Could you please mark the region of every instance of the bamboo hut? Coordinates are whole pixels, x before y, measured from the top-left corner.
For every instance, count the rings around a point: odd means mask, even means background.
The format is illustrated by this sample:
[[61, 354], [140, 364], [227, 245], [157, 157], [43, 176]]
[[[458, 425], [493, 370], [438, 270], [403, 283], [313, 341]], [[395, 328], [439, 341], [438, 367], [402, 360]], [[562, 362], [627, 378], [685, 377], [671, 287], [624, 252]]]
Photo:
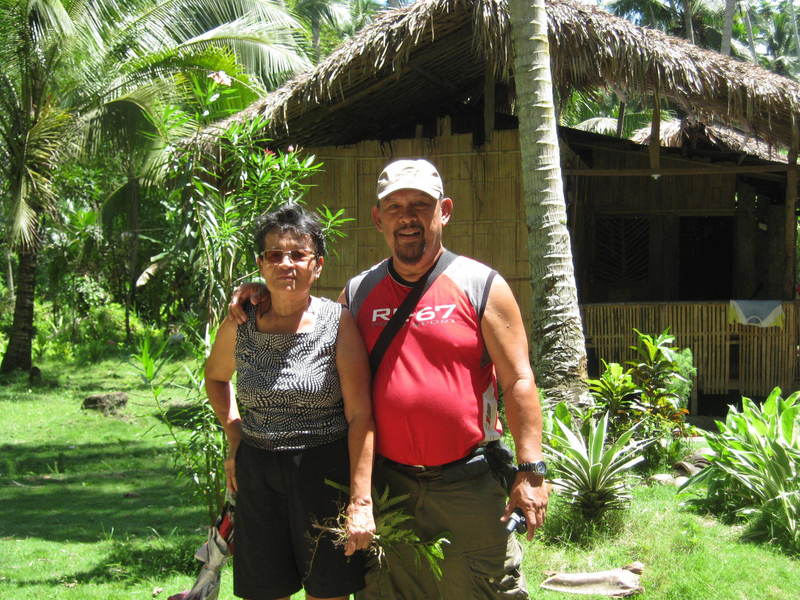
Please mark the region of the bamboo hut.
[[[790, 389], [797, 378], [798, 310], [794, 301], [799, 85], [785, 78], [629, 22], [573, 0], [550, 0], [547, 6], [554, 85], [559, 95], [602, 88], [651, 98], [655, 116], [663, 98], [682, 109], [691, 126], [662, 147], [659, 118], [642, 143], [568, 129], [560, 130], [563, 172], [579, 293], [587, 341], [594, 355], [610, 360], [625, 360], [633, 326], [652, 333], [669, 326], [681, 345], [694, 349], [700, 393], [724, 395], [731, 391], [764, 396], [774, 384]], [[531, 310], [516, 117], [508, 9], [505, 0], [420, 0], [410, 6], [388, 12], [309, 72], [296, 78], [234, 118], [267, 115], [275, 145], [300, 145], [326, 163], [325, 172], [316, 177], [310, 202], [345, 208], [354, 220], [320, 284], [321, 294], [336, 296], [347, 276], [370, 266], [386, 254], [370, 218], [376, 175], [391, 156], [426, 156], [438, 165], [457, 208], [444, 238], [450, 248], [496, 266], [511, 283], [526, 315]], [[780, 300], [786, 315], [782, 327], [763, 328], [728, 323], [726, 317], [730, 298]]]

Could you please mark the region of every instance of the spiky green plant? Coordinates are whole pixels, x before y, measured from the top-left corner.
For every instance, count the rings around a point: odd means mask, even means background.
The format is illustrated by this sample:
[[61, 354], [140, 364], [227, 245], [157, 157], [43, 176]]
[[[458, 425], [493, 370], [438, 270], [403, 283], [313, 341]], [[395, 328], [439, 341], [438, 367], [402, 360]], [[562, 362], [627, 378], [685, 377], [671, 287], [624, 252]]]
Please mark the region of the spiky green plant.
[[572, 503], [586, 519], [597, 519], [609, 510], [618, 510], [626, 507], [631, 497], [626, 477], [630, 469], [644, 460], [641, 452], [652, 440], [634, 440], [634, 435], [637, 425], [632, 426], [620, 435], [614, 443], [606, 445], [609, 415], [605, 413], [598, 421], [590, 420], [586, 437], [580, 432], [574, 432], [565, 424], [556, 418], [556, 423], [562, 433], [552, 433], [557, 445], [548, 447], [548, 453], [554, 458], [554, 471], [557, 477], [553, 482], [557, 489], [568, 495]]

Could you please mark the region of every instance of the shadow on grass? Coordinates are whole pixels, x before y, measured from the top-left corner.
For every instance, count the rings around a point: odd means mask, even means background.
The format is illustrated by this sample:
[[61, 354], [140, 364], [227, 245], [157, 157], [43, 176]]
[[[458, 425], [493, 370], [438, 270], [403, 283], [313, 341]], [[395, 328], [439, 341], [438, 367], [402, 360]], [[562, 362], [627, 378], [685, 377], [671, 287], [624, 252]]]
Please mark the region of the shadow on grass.
[[[138, 583], [146, 579], [167, 578], [175, 574], [186, 575], [195, 575], [202, 564], [194, 558], [194, 553], [204, 540], [203, 533], [195, 535], [171, 535], [167, 537], [132, 538], [124, 540], [114, 540], [110, 553], [92, 569], [69, 574], [68, 579], [79, 584], [117, 582], [129, 581], [133, 583]], [[18, 581], [18, 585], [56, 585], [63, 582], [64, 574], [60, 576], [46, 579]]]
[[[72, 482], [51, 481], [44, 485], [21, 487], [6, 486], [0, 489], [0, 536], [16, 538], [34, 537], [51, 541], [94, 542], [116, 535], [141, 535], [151, 531], [162, 533], [174, 530], [193, 531], [207, 524], [202, 510], [188, 504], [191, 493], [182, 485], [176, 482], [172, 473], [155, 472], [131, 474], [122, 481], [90, 479]], [[164, 483], [151, 483], [156, 477]]]
[[66, 444], [8, 444], [0, 445], [0, 476], [13, 479], [26, 476], [85, 473], [96, 474], [105, 471], [126, 470], [143, 466], [152, 466], [153, 460], [164, 456], [163, 448], [144, 442], [132, 442], [121, 439], [115, 442]]
[[7, 470], [9, 466], [24, 474], [0, 477], [0, 536], [19, 538], [36, 537], [46, 540], [92, 542], [119, 535], [144, 535], [152, 532], [191, 531], [207, 525], [203, 510], [194, 503], [188, 488], [171, 467], [169, 454], [162, 449], [140, 442], [82, 444], [74, 447], [56, 444], [44, 446], [8, 445], [0, 448], [0, 469]]

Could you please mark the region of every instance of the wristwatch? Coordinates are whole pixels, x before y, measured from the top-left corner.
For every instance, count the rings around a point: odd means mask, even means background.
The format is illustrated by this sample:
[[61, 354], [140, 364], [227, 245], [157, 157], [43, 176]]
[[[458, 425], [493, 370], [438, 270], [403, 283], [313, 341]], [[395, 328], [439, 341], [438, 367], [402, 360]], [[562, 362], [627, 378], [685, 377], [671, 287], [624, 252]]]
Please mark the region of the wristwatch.
[[547, 474], [547, 466], [545, 462], [540, 460], [536, 462], [525, 462], [517, 464], [517, 470], [520, 472], [531, 472], [539, 475], [546, 476]]

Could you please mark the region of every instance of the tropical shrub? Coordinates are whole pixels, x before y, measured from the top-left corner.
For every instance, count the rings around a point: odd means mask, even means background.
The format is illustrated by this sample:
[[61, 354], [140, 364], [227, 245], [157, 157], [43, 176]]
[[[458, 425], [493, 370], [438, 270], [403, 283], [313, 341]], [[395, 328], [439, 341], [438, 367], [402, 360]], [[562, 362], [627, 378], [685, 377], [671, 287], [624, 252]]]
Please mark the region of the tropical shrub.
[[604, 369], [599, 378], [589, 380], [589, 387], [595, 401], [594, 407], [589, 409], [588, 416], [598, 412], [608, 412], [610, 416], [608, 431], [609, 438], [613, 440], [636, 423], [634, 439], [653, 441], [642, 448], [644, 459], [642, 465], [651, 470], [671, 465], [682, 458], [689, 449], [688, 428], [684, 419], [695, 371], [691, 349], [680, 350], [673, 347], [675, 339], [667, 330], [657, 335], [648, 335], [634, 329], [638, 339], [637, 345], [631, 347], [637, 353], [637, 360], [627, 362], [628, 369], [617, 363], [603, 363]]
[[556, 477], [553, 481], [554, 486], [569, 497], [571, 502], [585, 519], [596, 520], [608, 511], [624, 509], [631, 498], [627, 478], [630, 469], [644, 460], [641, 450], [650, 444], [650, 440], [633, 438], [637, 425], [632, 426], [611, 443], [606, 443], [609, 419], [609, 414], [605, 412], [599, 420], [587, 420], [588, 434], [573, 431], [570, 427], [556, 417], [555, 423], [559, 431], [551, 433], [551, 438], [558, 443], [547, 446], [547, 452], [551, 456]]
[[[200, 320], [215, 327], [225, 314], [231, 293], [238, 283], [256, 274], [252, 236], [252, 225], [260, 214], [290, 202], [302, 202], [304, 193], [310, 186], [308, 179], [322, 168], [313, 155], [305, 155], [293, 148], [285, 153], [272, 151], [264, 134], [267, 124], [266, 119], [260, 116], [243, 122], [235, 121], [220, 133], [212, 153], [197, 139], [177, 141], [160, 174], [167, 180], [162, 203], [170, 217], [160, 251], [139, 278], [140, 285], [165, 278], [182, 282], [183, 295], [199, 296]], [[350, 219], [343, 216], [343, 211], [323, 207], [317, 212], [328, 240], [341, 235], [341, 225]], [[176, 314], [186, 311], [185, 298], [179, 298], [180, 302], [173, 309]]]
[[625, 414], [625, 409], [631, 406], [641, 392], [634, 382], [630, 372], [626, 370], [618, 363], [608, 363], [602, 361], [604, 369], [599, 379], [588, 379], [589, 388], [597, 404], [601, 405], [613, 416]]
[[690, 396], [691, 398], [693, 384], [697, 371], [696, 367], [694, 366], [693, 353], [690, 348], [684, 348], [682, 349], [675, 349], [673, 353], [673, 368], [678, 376], [668, 383], [667, 390], [678, 399], [680, 408], [684, 409], [688, 407]]
[[639, 403], [645, 408], [668, 419], [676, 419], [686, 413], [685, 406], [681, 406], [683, 400], [673, 389], [674, 384], [685, 379], [676, 369], [676, 350], [673, 346], [676, 338], [669, 334], [669, 328], [657, 335], [645, 334], [634, 328], [638, 341], [636, 345], [630, 347], [637, 354], [637, 359], [626, 363], [631, 367], [629, 372], [633, 381], [641, 390]]
[[710, 432], [705, 434], [709, 447], [713, 452], [709, 457], [710, 465], [691, 478], [681, 489], [700, 490], [700, 496], [691, 500], [693, 504], [733, 519], [745, 519], [749, 526], [745, 536], [754, 539], [773, 541], [796, 553], [800, 553], [800, 392], [796, 392], [784, 399], [779, 388], [774, 388], [761, 407], [750, 399], [742, 398], [742, 412], [731, 406], [724, 423], [717, 421], [719, 433]]

